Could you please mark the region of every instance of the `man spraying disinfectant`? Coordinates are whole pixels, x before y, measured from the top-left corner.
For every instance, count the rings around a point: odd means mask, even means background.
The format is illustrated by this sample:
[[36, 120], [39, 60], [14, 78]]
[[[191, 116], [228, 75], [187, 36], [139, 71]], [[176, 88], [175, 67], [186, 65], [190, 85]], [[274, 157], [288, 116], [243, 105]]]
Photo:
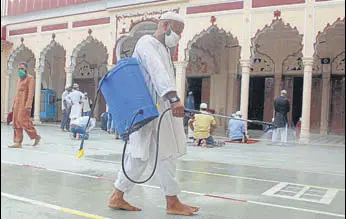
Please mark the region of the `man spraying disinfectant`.
[[[175, 176], [176, 169], [175, 160], [186, 153], [186, 142], [183, 124], [184, 110], [185, 108], [177, 95], [175, 84], [175, 76], [173, 66], [171, 60], [169, 49], [177, 46], [180, 39], [179, 35], [181, 34], [184, 28], [184, 22], [182, 17], [173, 12], [167, 12], [161, 16], [156, 32], [153, 36], [146, 35], [139, 39], [134, 51], [133, 57], [137, 58], [143, 70], [144, 75], [148, 88], [150, 88], [152, 97], [157, 100], [158, 109], [160, 113], [170, 107], [172, 111], [163, 118], [160, 135], [164, 141], [160, 148], [156, 175], [158, 179], [166, 197], [166, 211], [168, 214], [185, 215], [191, 215], [198, 211], [199, 207], [194, 207], [181, 203], [177, 195], [180, 192], [178, 183]], [[156, 136], [157, 120], [154, 120], [136, 132], [132, 133], [130, 137], [125, 166], [126, 172], [134, 179], [140, 178], [149, 162], [152, 162], [155, 154], [153, 153], [156, 140]], [[135, 184], [127, 179], [123, 171], [120, 171], [114, 185], [115, 189], [109, 201], [109, 207], [116, 209], [123, 209], [131, 211], [140, 211], [140, 209], [131, 205], [124, 200], [124, 194], [130, 192]]]

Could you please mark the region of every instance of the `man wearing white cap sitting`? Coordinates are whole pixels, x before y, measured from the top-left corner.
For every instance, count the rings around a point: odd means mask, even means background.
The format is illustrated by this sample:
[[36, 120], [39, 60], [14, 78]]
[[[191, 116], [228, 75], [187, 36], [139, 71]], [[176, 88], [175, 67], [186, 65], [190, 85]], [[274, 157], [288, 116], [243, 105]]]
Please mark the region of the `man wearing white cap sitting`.
[[274, 108], [275, 112], [274, 121], [274, 127], [272, 137], [272, 141], [274, 144], [277, 140], [277, 136], [280, 136], [281, 144], [286, 143], [287, 143], [287, 137], [288, 119], [287, 115], [290, 111], [290, 105], [289, 101], [287, 97], [287, 91], [283, 89], [280, 93], [281, 95], [274, 100]]
[[[176, 159], [186, 153], [186, 138], [183, 123], [184, 112], [185, 108], [178, 97], [175, 82], [175, 75], [169, 49], [177, 46], [179, 42], [181, 34], [184, 28], [184, 21], [182, 17], [173, 12], [167, 12], [161, 16], [157, 29], [153, 36], [147, 35], [140, 38], [136, 45], [133, 56], [139, 60], [144, 76], [153, 98], [157, 103], [159, 112], [163, 112], [166, 108], [171, 108], [171, 112], [167, 113], [163, 119], [161, 126], [160, 137], [161, 138], [157, 169], [155, 173], [160, 185], [164, 192], [166, 199], [166, 212], [169, 214], [184, 215], [192, 215], [199, 210], [199, 208], [186, 205], [180, 202], [177, 195], [180, 193], [179, 185], [175, 176], [176, 168]], [[157, 119], [130, 136], [128, 152], [125, 163], [125, 169], [130, 177], [136, 180], [140, 179], [149, 162], [153, 163], [155, 156], [155, 152]], [[116, 209], [122, 209], [132, 211], [140, 211], [140, 209], [131, 205], [123, 199], [124, 193], [130, 192], [135, 184], [126, 178], [121, 169], [114, 185], [115, 189], [109, 201], [109, 207]]]
[[243, 114], [239, 111], [235, 112], [237, 113], [232, 114], [232, 117], [234, 117], [237, 119], [231, 119], [228, 124], [229, 135], [229, 139], [233, 142], [244, 143], [246, 143], [247, 139], [246, 128], [246, 122], [238, 119], [241, 119], [242, 115]]
[[204, 147], [208, 145], [212, 145], [215, 143], [213, 138], [211, 134], [216, 126], [216, 122], [215, 118], [211, 115], [206, 115], [208, 114], [207, 110], [209, 106], [205, 103], [201, 103], [200, 106], [200, 110], [203, 114], [195, 114], [193, 119], [189, 122], [189, 126], [194, 132], [194, 137], [196, 140], [197, 146], [202, 146]]

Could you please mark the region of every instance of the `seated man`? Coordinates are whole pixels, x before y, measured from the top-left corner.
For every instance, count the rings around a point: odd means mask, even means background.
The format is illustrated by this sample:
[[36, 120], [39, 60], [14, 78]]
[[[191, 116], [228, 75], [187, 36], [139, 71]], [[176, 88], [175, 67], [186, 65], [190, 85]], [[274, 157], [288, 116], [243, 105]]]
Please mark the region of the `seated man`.
[[[238, 142], [240, 143], [247, 142], [246, 128], [245, 126], [246, 122], [244, 121], [239, 120], [235, 119], [231, 119], [228, 124], [229, 135], [229, 139], [233, 141], [231, 142]], [[237, 111], [235, 115], [235, 118], [241, 118], [242, 116], [241, 112], [239, 111]]]
[[[191, 119], [189, 123], [189, 127], [191, 128], [194, 133], [194, 137], [196, 140], [198, 146], [214, 145], [214, 140], [211, 134], [213, 130], [216, 126], [216, 122], [214, 117], [212, 115], [200, 114], [195, 114], [193, 119]], [[207, 110], [208, 107], [206, 103], [201, 103], [200, 107], [200, 111], [203, 113], [208, 113]]]
[[90, 116], [82, 116], [84, 117], [80, 117], [71, 121], [71, 125], [70, 125], [72, 136], [70, 136], [74, 139], [78, 140], [81, 138], [88, 139], [90, 131], [94, 128], [96, 124], [96, 119], [91, 117], [88, 127], [86, 127], [89, 117]]

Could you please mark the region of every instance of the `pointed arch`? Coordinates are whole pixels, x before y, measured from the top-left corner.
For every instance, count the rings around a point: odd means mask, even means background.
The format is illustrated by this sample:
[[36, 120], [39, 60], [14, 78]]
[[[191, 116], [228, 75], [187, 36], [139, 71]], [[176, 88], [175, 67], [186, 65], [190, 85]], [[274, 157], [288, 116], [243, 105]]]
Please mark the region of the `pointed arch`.
[[130, 31], [128, 35], [124, 35], [119, 38], [116, 43], [115, 50], [116, 50], [115, 55], [117, 61], [125, 56], [131, 56], [133, 52], [135, 45], [139, 39], [141, 37], [146, 34], [152, 34], [156, 31], [157, 27], [158, 20], [154, 18], [150, 18], [150, 19], [141, 20], [137, 22], [132, 22], [130, 27]]
[[[53, 49], [58, 48], [58, 49], [63, 51], [64, 55], [63, 55], [66, 59], [66, 51], [64, 47], [60, 44], [58, 43], [53, 39], [43, 50], [40, 55], [38, 71], [38, 73], [42, 74], [44, 71], [46, 63], [47, 54]], [[65, 63], [65, 60], [64, 61]]]
[[345, 52], [345, 18], [339, 18], [331, 24], [327, 24], [323, 31], [319, 31], [316, 37], [316, 40], [314, 44], [315, 52], [314, 54], [315, 62], [314, 64], [318, 66], [322, 70], [321, 58], [329, 58], [332, 65], [332, 69], [333, 74], [345, 74], [343, 70], [345, 68], [344, 66]]
[[[287, 71], [296, 71], [293, 69], [300, 69], [300, 67], [295, 67], [300, 63], [295, 61], [302, 57], [303, 43], [303, 34], [300, 34], [296, 27], [292, 27], [289, 23], [284, 23], [282, 19], [276, 18], [278, 19], [274, 19], [270, 25], [265, 25], [261, 30], [259, 29], [251, 40], [251, 60], [254, 60], [258, 58], [258, 56], [264, 56], [272, 62], [273, 73], [279, 71], [283, 73]], [[282, 65], [287, 65], [285, 67]], [[280, 67], [278, 70], [278, 65]]]
[[227, 47], [231, 48], [232, 47], [239, 47], [239, 43], [237, 37], [234, 37], [230, 32], [226, 32], [223, 28], [220, 28], [216, 25], [211, 25], [211, 26], [206, 29], [205, 29], [198, 34], [196, 35], [188, 42], [187, 47], [185, 50], [185, 61], [189, 61], [190, 59], [190, 52], [194, 45], [195, 43], [196, 45], [197, 41], [205, 36], [209, 36], [208, 35], [217, 33], [217, 34], [225, 36], [229, 39], [224, 46]]
[[[11, 75], [12, 74], [14, 70], [14, 66], [15, 62], [19, 62], [20, 61], [16, 59], [23, 53], [25, 54], [25, 53], [29, 55], [28, 57], [25, 57], [25, 60], [19, 60], [25, 62], [29, 65], [28, 68], [34, 70], [35, 68], [35, 56], [31, 49], [30, 49], [23, 44], [25, 43], [23, 43], [15, 49], [11, 54], [9, 57], [7, 65], [7, 74]], [[31, 75], [35, 75], [35, 71], [31, 72], [28, 72], [33, 74]]]
[[71, 64], [72, 72], [74, 72], [76, 67], [78, 63], [77, 59], [79, 55], [80, 51], [90, 44], [94, 44], [102, 50], [106, 56], [104, 59], [103, 61], [102, 59], [103, 64], [107, 65], [108, 55], [107, 49], [105, 45], [100, 41], [89, 35], [88, 37], [79, 44], [77, 46], [73, 51], [72, 53], [71, 60]]

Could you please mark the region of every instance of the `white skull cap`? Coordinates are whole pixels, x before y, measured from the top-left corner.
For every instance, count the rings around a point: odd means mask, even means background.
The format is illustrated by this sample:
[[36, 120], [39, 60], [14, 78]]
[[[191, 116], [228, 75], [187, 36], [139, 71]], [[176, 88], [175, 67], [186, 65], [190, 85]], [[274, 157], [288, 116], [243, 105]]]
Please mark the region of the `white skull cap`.
[[177, 21], [183, 23], [184, 23], [184, 21], [183, 17], [176, 13], [172, 11], [167, 11], [169, 12], [166, 12], [163, 14], [162, 15], [160, 18], [160, 20], [170, 20]]
[[242, 115], [241, 111], [237, 111], [235, 114], [237, 115], [235, 116], [242, 117]]
[[208, 107], [209, 106], [205, 103], [201, 103], [200, 105], [200, 109], [207, 109]]

